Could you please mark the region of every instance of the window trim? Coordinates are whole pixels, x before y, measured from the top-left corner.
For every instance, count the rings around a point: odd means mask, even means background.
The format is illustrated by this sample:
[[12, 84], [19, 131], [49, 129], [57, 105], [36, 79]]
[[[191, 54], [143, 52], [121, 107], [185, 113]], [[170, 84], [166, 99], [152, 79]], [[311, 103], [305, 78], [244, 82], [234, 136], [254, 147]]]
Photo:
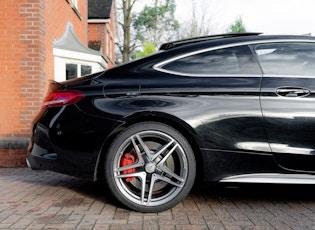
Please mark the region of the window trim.
[[[239, 42], [222, 45], [212, 47], [195, 51], [182, 54], [166, 60], [156, 64], [152, 68], [157, 71], [166, 73], [180, 76], [193, 77], [232, 77], [236, 76], [249, 77], [261, 77], [261, 74], [206, 74], [193, 74], [174, 71], [163, 69], [163, 66], [169, 63], [177, 60], [183, 58], [206, 52], [222, 49], [234, 47], [255, 45], [259, 44], [278, 43], [288, 42], [291, 43], [298, 42], [311, 43], [315, 43], [315, 40], [299, 39], [269, 39], [265, 40], [249, 41], [243, 42]], [[256, 57], [254, 53], [252, 54]], [[258, 63], [260, 66], [259, 62]]]
[[66, 0], [76, 14], [79, 18], [81, 21], [82, 19], [82, 17], [79, 10], [78, 9], [78, 0]]
[[91, 65], [92, 67], [92, 74], [96, 72], [99, 72], [104, 70], [107, 69], [107, 64], [104, 59], [100, 56], [77, 52], [53, 48], [54, 62], [54, 80], [57, 81], [65, 81], [66, 79], [65, 68], [67, 63], [70, 64], [76, 64]]

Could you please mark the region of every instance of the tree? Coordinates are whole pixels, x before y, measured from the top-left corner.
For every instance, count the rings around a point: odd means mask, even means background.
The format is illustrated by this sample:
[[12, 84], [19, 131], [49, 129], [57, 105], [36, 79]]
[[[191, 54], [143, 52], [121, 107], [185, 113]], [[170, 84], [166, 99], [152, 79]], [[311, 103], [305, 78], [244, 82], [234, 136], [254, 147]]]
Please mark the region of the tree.
[[237, 33], [243, 33], [247, 32], [247, 31], [244, 24], [243, 23], [242, 18], [240, 17], [237, 19], [236, 19], [234, 23], [230, 25], [229, 30], [228, 32]]
[[118, 23], [120, 26], [122, 30], [123, 36], [122, 42], [120, 41], [117, 45], [121, 54], [122, 54], [122, 62], [126, 62], [130, 60], [130, 56], [133, 51], [134, 51], [136, 47], [135, 40], [131, 41], [131, 27], [134, 16], [133, 16], [132, 12], [135, 5], [138, 0], [121, 0], [121, 4], [119, 5], [118, 3], [118, 8], [117, 8], [121, 13], [118, 17], [120, 16], [120, 20], [118, 19]]
[[140, 51], [136, 52], [135, 57], [138, 58], [146, 56], [152, 53], [156, 52], [156, 49], [154, 44], [150, 42], [145, 42], [143, 45], [143, 51]]
[[212, 1], [206, 0], [198, 0], [200, 1], [191, 0], [191, 7], [186, 8], [189, 10], [186, 15], [184, 20], [180, 23], [180, 27], [178, 31], [177, 39], [181, 39], [194, 37], [210, 35], [214, 33], [219, 30], [219, 23], [214, 20], [216, 17], [216, 13], [217, 13]]
[[174, 37], [179, 26], [179, 24], [174, 15], [176, 7], [175, 0], [154, 0], [154, 4], [152, 6], [148, 5], [145, 5], [142, 11], [138, 15], [134, 22], [133, 21], [133, 26], [136, 31], [136, 37], [142, 44], [146, 41], [153, 43], [156, 47], [165, 41], [170, 40]]

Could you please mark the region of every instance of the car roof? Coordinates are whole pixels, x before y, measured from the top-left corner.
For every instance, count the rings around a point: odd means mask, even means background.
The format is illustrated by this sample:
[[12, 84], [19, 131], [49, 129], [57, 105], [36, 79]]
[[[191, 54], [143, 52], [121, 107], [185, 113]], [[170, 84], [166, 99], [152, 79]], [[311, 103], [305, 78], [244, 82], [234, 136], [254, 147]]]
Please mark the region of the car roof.
[[226, 38], [236, 37], [247, 36], [259, 35], [262, 33], [229, 33], [225, 34], [220, 34], [205, 36], [191, 38], [178, 40], [165, 43], [164, 43], [160, 46], [159, 50], [166, 50], [170, 49], [184, 45], [190, 44], [198, 42], [212, 40]]
[[230, 34], [223, 34], [200, 37], [193, 38], [169, 42], [162, 44], [159, 51], [145, 57], [137, 59], [124, 63], [113, 68], [109, 69], [104, 72], [107, 77], [114, 76], [116, 78], [119, 76], [125, 77], [126, 73], [130, 74], [130, 73], [136, 69], [139, 77], [139, 69], [147, 69], [148, 66], [152, 67], [151, 66], [170, 58], [189, 52], [196, 50], [206, 49], [210, 47], [215, 47], [224, 45], [229, 44], [248, 44], [254, 41], [258, 43], [260, 42], [269, 41], [277, 42], [278, 41], [284, 42], [291, 41], [308, 41], [315, 42], [315, 37], [307, 35], [262, 35], [262, 33], [234, 33]]
[[288, 39], [288, 38], [292, 39], [296, 38], [311, 39], [313, 40], [315, 38], [308, 35], [262, 35], [262, 33], [256, 32], [252, 32], [248, 33], [233, 33], [221, 34], [206, 36], [192, 38], [173, 41], [165, 43], [160, 46], [159, 50], [169, 50], [178, 47], [192, 44], [200, 42], [212, 41], [216, 41], [229, 38], [233, 39], [234, 38], [238, 39], [248, 37], [246, 38], [254, 37], [259, 40], [262, 39], [275, 38], [279, 39], [284, 38]]

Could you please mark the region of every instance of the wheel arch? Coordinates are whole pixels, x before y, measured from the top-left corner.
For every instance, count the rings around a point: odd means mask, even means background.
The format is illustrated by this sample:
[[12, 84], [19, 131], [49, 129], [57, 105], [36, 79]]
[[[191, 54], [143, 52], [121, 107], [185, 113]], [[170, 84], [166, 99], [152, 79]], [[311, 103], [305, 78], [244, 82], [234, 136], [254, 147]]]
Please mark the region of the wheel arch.
[[104, 158], [107, 151], [112, 141], [123, 131], [127, 128], [137, 123], [150, 122], [162, 123], [167, 125], [173, 128], [179, 132], [183, 135], [190, 145], [193, 151], [196, 161], [196, 165], [199, 167], [196, 167], [196, 182], [198, 183], [204, 181], [204, 166], [200, 149], [200, 141], [197, 135], [194, 130], [189, 124], [182, 120], [172, 115], [164, 113], [148, 111], [149, 112], [141, 112], [125, 117], [123, 124], [119, 126], [106, 138], [99, 153], [98, 159], [96, 164], [94, 180], [104, 179], [103, 176]]

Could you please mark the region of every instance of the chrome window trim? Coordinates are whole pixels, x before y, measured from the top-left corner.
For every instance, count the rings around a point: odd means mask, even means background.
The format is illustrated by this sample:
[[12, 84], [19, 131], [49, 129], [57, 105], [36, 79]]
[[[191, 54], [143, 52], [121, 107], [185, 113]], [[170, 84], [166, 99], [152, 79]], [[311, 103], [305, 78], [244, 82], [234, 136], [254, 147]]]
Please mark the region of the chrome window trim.
[[162, 72], [175, 75], [189, 77], [223, 77], [227, 78], [232, 77], [256, 77], [261, 78], [262, 76], [262, 74], [197, 74], [183, 73], [174, 71], [166, 70], [162, 69], [164, 70], [160, 72]]
[[[157, 71], [166, 73], [180, 76], [195, 77], [233, 77], [237, 76], [250, 77], [256, 77], [261, 76], [259, 77], [263, 76], [259, 74], [198, 74], [186, 73], [175, 71], [168, 70], [161, 68], [165, 65], [176, 60], [190, 56], [206, 52], [222, 49], [247, 45], [247, 46], [252, 45], [260, 44], [277, 43], [286, 43], [284, 42], [296, 43], [300, 42], [307, 43], [315, 43], [315, 40], [301, 39], [267, 39], [269, 40], [264, 40], [250, 41], [233, 43], [221, 45], [195, 51], [187, 53], [174, 57], [153, 65], [153, 69]], [[271, 76], [264, 75], [264, 77], [297, 77], [300, 75], [275, 75], [277, 74]], [[309, 76], [305, 78], [312, 78], [312, 76]]]

